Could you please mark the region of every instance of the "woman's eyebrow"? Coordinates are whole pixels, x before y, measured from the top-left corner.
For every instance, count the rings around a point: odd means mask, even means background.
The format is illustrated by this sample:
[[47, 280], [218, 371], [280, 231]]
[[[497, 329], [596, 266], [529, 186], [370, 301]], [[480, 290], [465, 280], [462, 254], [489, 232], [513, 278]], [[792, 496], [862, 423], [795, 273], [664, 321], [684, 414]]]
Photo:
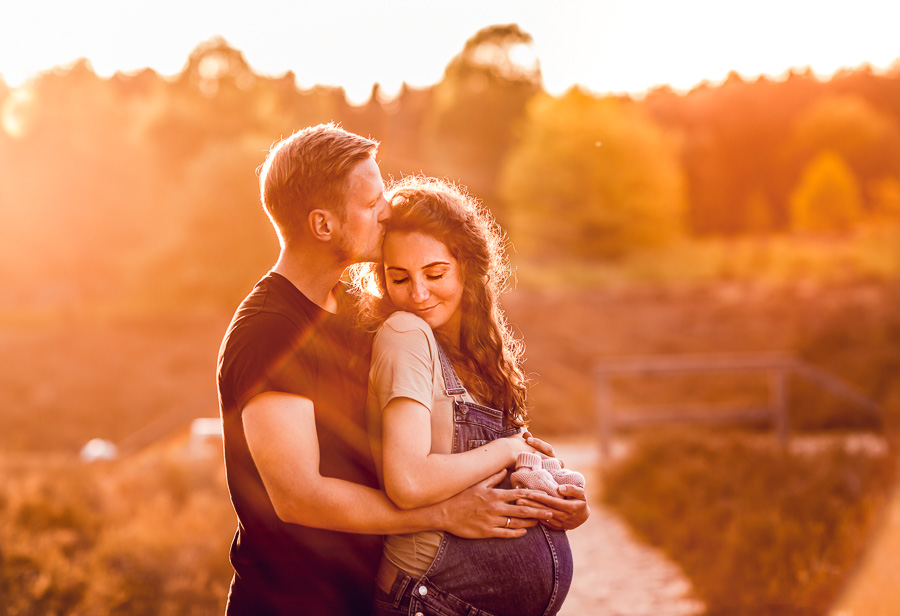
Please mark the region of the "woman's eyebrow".
[[[449, 262], [441, 261], [437, 261], [424, 265], [421, 268], [422, 270], [437, 266], [448, 266], [451, 264]], [[386, 265], [385, 268], [388, 271], [395, 270], [404, 272], [408, 269], [397, 266], [390, 265]]]

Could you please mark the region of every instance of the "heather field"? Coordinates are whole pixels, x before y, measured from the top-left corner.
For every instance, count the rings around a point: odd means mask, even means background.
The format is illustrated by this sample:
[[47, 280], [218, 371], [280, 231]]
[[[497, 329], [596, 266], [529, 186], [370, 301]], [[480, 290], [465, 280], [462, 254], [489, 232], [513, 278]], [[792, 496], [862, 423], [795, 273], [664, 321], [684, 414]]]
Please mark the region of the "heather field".
[[[190, 448], [186, 430], [192, 418], [216, 416], [213, 362], [229, 311], [206, 310], [178, 315], [70, 314], [62, 319], [5, 316], [0, 337], [3, 358], [0, 425], [0, 585], [4, 614], [220, 614], [230, 574], [227, 551], [234, 525], [218, 448]], [[711, 614], [818, 614], [834, 601], [854, 570], [879, 519], [892, 477], [892, 456], [828, 453], [812, 458], [780, 453], [767, 427], [749, 430], [652, 430], [620, 436], [632, 451], [626, 459], [601, 467], [592, 497], [617, 511], [641, 539], [658, 547], [683, 568]], [[865, 283], [832, 287], [766, 287], [745, 282], [710, 285], [634, 285], [602, 290], [518, 288], [507, 299], [508, 318], [527, 340], [528, 370], [533, 376], [533, 429], [553, 441], [595, 431], [591, 368], [594, 361], [627, 355], [789, 350], [842, 377], [881, 402], [887, 415], [876, 423], [816, 392], [796, 387], [790, 401], [795, 435], [866, 433], [891, 442], [899, 391], [885, 375], [897, 365], [896, 320], [885, 310], [896, 293], [890, 285]], [[759, 382], [727, 378], [723, 381], [673, 380], [656, 387], [626, 380], [616, 392], [622, 399], [656, 402], [687, 397], [722, 402], [762, 395]], [[95, 436], [123, 445], [121, 460], [83, 465], [76, 456], [81, 446]], [[850, 317], [854, 328], [836, 327]]]

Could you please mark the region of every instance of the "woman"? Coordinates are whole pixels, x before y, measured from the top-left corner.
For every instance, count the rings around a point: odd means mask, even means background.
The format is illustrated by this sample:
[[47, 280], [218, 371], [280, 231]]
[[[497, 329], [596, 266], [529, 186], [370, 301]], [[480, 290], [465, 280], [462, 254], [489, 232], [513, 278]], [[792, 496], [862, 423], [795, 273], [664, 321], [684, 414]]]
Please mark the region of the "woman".
[[[399, 507], [410, 508], [439, 502], [514, 464], [518, 455], [535, 451], [524, 438], [526, 381], [520, 366], [522, 346], [513, 339], [497, 301], [508, 273], [499, 228], [475, 200], [445, 181], [409, 177], [391, 192], [392, 215], [386, 226], [383, 265], [370, 270], [369, 286], [377, 287], [368, 313], [382, 323], [375, 338], [370, 376], [369, 414], [373, 433], [384, 448], [376, 460], [386, 493]], [[565, 532], [534, 524], [519, 538], [469, 540], [434, 531], [387, 537], [376, 592], [375, 614], [472, 614], [479, 610], [498, 616], [549, 616], [558, 612], [572, 579], [572, 558]], [[524, 521], [507, 519], [506, 528], [522, 528]]]

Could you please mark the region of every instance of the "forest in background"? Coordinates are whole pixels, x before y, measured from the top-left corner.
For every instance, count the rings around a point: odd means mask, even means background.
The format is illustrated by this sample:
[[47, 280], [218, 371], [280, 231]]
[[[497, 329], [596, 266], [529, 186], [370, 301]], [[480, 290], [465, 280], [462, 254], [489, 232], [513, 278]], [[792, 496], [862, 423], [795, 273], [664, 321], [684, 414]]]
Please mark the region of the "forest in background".
[[[518, 260], [602, 269], [629, 256], [726, 237], [723, 247], [764, 240], [782, 251], [812, 244], [838, 254], [852, 243], [881, 247], [873, 269], [890, 274], [899, 257], [889, 247], [900, 220], [900, 69], [880, 75], [862, 66], [821, 81], [809, 72], [793, 72], [784, 79], [746, 81], [734, 73], [719, 85], [703, 84], [683, 95], [661, 87], [640, 98], [598, 96], [575, 88], [557, 97], [543, 92], [539, 65], [516, 65], [514, 50], [532, 39], [515, 25], [489, 27], [474, 35], [448, 65], [442, 81], [424, 90], [405, 87], [394, 97], [386, 98], [376, 84], [366, 105], [349, 105], [341, 88], [298, 89], [293, 73], [273, 77], [256, 74], [239, 51], [220, 38], [199, 44], [180, 73], [168, 79], [150, 70], [99, 78], [86, 60], [40, 74], [19, 89], [0, 85], [0, 312], [56, 313], [89, 308], [141, 310], [192, 305], [232, 305], [271, 263], [278, 248], [259, 204], [256, 171], [273, 141], [307, 125], [330, 121], [381, 141], [379, 161], [385, 176], [421, 173], [457, 180], [488, 205], [508, 232]], [[722, 260], [713, 252], [691, 253], [697, 261]]]

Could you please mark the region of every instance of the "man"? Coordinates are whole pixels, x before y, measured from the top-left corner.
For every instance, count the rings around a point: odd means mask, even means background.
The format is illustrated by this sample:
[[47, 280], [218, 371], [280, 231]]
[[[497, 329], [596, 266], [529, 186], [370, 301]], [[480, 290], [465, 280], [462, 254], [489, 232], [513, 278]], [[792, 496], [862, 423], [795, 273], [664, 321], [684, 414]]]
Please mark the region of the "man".
[[391, 215], [375, 156], [377, 143], [328, 124], [307, 128], [278, 143], [269, 154], [260, 173], [261, 199], [282, 246], [279, 259], [238, 308], [223, 340], [218, 363], [219, 400], [224, 429], [226, 477], [239, 525], [230, 551], [234, 574], [226, 613], [231, 614], [363, 615], [370, 612], [382, 535], [436, 529], [467, 537], [517, 537], [538, 520], [573, 527], [585, 520], [588, 512], [582, 492], [572, 504], [543, 506], [540, 494], [529, 490], [493, 490], [502, 473], [440, 504], [418, 509], [400, 510], [379, 489], [366, 433], [365, 402], [371, 338], [353, 325], [352, 299], [339, 279], [349, 264], [379, 260], [384, 221]]

